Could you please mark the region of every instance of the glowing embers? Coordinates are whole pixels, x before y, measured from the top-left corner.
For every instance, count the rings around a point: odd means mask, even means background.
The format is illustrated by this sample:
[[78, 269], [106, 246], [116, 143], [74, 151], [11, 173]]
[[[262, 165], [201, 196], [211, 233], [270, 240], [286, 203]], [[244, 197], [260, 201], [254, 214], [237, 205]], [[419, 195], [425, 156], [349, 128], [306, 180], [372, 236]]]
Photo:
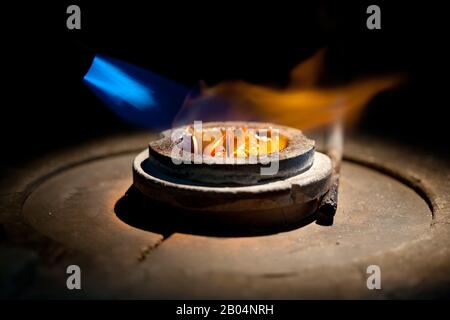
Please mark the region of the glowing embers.
[[248, 185], [257, 184], [267, 181], [287, 177], [298, 174], [310, 168], [314, 160], [314, 142], [303, 135], [301, 131], [293, 128], [260, 122], [206, 122], [199, 126], [195, 124], [191, 127], [183, 126], [162, 132], [161, 138], [149, 144], [149, 152], [148, 169], [157, 168], [159, 172], [198, 183], [210, 185]]
[[246, 125], [240, 126], [225, 126], [209, 127], [203, 128], [202, 124], [196, 124], [187, 126], [180, 136], [175, 136], [175, 143], [182, 149], [196, 155], [200, 155], [216, 157], [237, 158], [246, 158], [262, 156], [277, 153], [286, 148], [288, 141], [287, 137], [280, 134], [278, 129], [275, 129], [271, 126], [264, 128], [260, 128], [250, 127]]

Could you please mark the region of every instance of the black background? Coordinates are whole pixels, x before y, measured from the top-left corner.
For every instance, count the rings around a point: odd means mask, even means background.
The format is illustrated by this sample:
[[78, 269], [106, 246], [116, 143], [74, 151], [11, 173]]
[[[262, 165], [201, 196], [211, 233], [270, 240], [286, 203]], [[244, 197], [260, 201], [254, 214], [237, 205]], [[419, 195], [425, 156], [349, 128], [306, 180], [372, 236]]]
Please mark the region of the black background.
[[[211, 85], [226, 79], [243, 79], [257, 83], [284, 84], [291, 68], [322, 47], [328, 47], [326, 83], [345, 82], [362, 75], [402, 72], [408, 75], [408, 81], [399, 88], [380, 94], [371, 101], [366, 109], [359, 130], [412, 145], [428, 148], [434, 154], [448, 154], [448, 65], [445, 44], [448, 40], [448, 33], [443, 30], [445, 9], [443, 4], [400, 2], [393, 2], [281, 1], [274, 2], [248, 1], [207, 1], [203, 2], [155, 1], [88, 2], [75, 0], [43, 4], [18, 3], [11, 7], [3, 7], [3, 28], [4, 100], [2, 104], [1, 133], [4, 141], [2, 162], [26, 160], [30, 157], [113, 133], [136, 130], [116, 117], [82, 84], [81, 79], [88, 65], [76, 44], [82, 44], [93, 52], [101, 53], [133, 63], [188, 85], [195, 85], [200, 79]], [[366, 7], [371, 4], [378, 4], [381, 9], [382, 30], [367, 30], [366, 25]], [[66, 7], [72, 3], [81, 6], [81, 30], [67, 30], [66, 25]]]

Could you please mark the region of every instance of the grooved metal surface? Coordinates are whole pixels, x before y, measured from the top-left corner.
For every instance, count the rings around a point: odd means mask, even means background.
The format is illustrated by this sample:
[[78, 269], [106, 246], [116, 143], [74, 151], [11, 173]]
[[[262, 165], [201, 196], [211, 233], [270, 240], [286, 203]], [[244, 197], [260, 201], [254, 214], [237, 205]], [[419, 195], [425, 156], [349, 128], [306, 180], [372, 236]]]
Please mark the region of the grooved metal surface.
[[[375, 298], [441, 296], [448, 293], [450, 262], [449, 242], [448, 169], [441, 163], [441, 173], [433, 175], [434, 160], [426, 159], [416, 167], [414, 155], [382, 143], [370, 145], [352, 140], [346, 150], [347, 161], [343, 163], [338, 209], [333, 226], [319, 226], [313, 221], [297, 229], [271, 234], [242, 237], [197, 234], [174, 229], [161, 232], [149, 225], [145, 227], [122, 219], [116, 205], [132, 183], [131, 161], [148, 135], [133, 137], [120, 137], [88, 146], [59, 155], [52, 155], [53, 165], [44, 159], [16, 175], [15, 184], [2, 185], [1, 217], [7, 245], [29, 253], [34, 282], [21, 288], [20, 297], [189, 298]], [[65, 267], [70, 264], [79, 264], [83, 271], [83, 292], [69, 292], [65, 286]], [[382, 272], [383, 290], [368, 290], [366, 286], [366, 267], [372, 264], [380, 265]], [[409, 164], [402, 161], [399, 155], [409, 155]], [[389, 169], [402, 178], [393, 177]]]

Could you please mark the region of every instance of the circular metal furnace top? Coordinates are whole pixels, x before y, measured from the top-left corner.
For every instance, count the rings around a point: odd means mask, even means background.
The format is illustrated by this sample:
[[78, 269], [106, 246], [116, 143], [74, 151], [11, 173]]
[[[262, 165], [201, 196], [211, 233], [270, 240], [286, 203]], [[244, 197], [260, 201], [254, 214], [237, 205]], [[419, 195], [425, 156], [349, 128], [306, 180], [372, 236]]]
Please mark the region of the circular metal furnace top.
[[[262, 184], [245, 186], [223, 187], [207, 184], [193, 183], [189, 180], [174, 177], [161, 172], [150, 163], [147, 151], [142, 151], [133, 161], [133, 184], [142, 194], [146, 199], [163, 204], [169, 208], [183, 211], [183, 214], [178, 214], [179, 218], [195, 223], [209, 221], [211, 227], [217, 228], [218, 224], [252, 229], [257, 228], [273, 228], [282, 225], [293, 225], [316, 211], [320, 197], [328, 191], [331, 181], [332, 166], [330, 158], [322, 153], [316, 152], [312, 167], [308, 170], [291, 177]], [[167, 216], [171, 215], [175, 217], [171, 212], [166, 212]]]
[[[164, 214], [161, 208], [153, 207], [151, 212], [137, 212], [133, 215], [124, 208], [118, 209], [117, 204], [131, 185], [130, 162], [149, 140], [148, 133], [101, 140], [45, 157], [4, 175], [0, 184], [2, 207], [3, 247], [12, 247], [16, 255], [28, 253], [33, 257], [33, 281], [21, 288], [21, 297], [38, 297], [73, 298], [73, 292], [67, 289], [63, 270], [70, 264], [81, 264], [85, 275], [79, 297], [124, 298], [253, 298], [372, 298], [400, 298], [447, 297], [450, 268], [450, 184], [448, 163], [375, 138], [347, 142], [342, 171], [338, 210], [333, 227], [323, 227], [312, 223], [296, 230], [255, 237], [220, 237], [216, 234], [195, 234], [174, 224], [173, 230], [159, 230], [153, 226], [153, 214]], [[382, 290], [368, 290], [366, 267], [372, 264], [378, 264], [382, 271]], [[3, 267], [17, 266], [17, 259], [3, 261]]]
[[[418, 246], [429, 245], [431, 213], [423, 199], [411, 189], [391, 177], [366, 167], [343, 161], [340, 202], [333, 227], [323, 227], [312, 223], [296, 230], [255, 237], [224, 237], [193, 234], [172, 220], [173, 230], [159, 230], [155, 225], [154, 217], [168, 213], [158, 206], [150, 206], [147, 211], [136, 211], [128, 205], [120, 208], [117, 204], [131, 185], [130, 165], [134, 152], [92, 160], [68, 168], [44, 180], [25, 201], [21, 216], [35, 232], [52, 239], [66, 250], [64, 259], [52, 269], [58, 276], [67, 265], [83, 261], [84, 283], [83, 294], [103, 297], [176, 298], [247, 298], [380, 298], [385, 295], [402, 294], [404, 286], [423, 272], [443, 265], [437, 257], [448, 242], [440, 242], [441, 250], [416, 251]], [[380, 264], [383, 274], [383, 290], [367, 290], [365, 272], [369, 264]], [[45, 273], [45, 281], [35, 281], [36, 286], [43, 285], [48, 291], [49, 281], [57, 288], [61, 286], [63, 294], [70, 294], [65, 285], [65, 280], [50, 280]], [[430, 273], [426, 279], [428, 285], [435, 284], [439, 273]], [[42, 288], [34, 287], [33, 292], [39, 292]]]

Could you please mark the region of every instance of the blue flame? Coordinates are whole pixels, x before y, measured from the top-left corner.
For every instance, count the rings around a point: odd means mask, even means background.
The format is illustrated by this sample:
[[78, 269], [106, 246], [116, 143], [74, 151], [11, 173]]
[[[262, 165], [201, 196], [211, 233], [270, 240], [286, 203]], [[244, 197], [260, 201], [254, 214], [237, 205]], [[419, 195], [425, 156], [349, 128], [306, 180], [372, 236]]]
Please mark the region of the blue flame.
[[113, 99], [115, 103], [125, 102], [136, 108], [141, 110], [154, 107], [156, 103], [153, 96], [153, 91], [149, 88], [145, 87], [134, 79], [118, 68], [99, 57], [95, 57], [91, 67], [83, 79], [88, 83], [102, 91]]
[[126, 121], [141, 127], [166, 127], [170, 124], [183, 102], [188, 93], [188, 89], [177, 83], [164, 78], [149, 71], [116, 59], [98, 55], [94, 59], [90, 68], [84, 77], [84, 81], [93, 92], [114, 112]]

